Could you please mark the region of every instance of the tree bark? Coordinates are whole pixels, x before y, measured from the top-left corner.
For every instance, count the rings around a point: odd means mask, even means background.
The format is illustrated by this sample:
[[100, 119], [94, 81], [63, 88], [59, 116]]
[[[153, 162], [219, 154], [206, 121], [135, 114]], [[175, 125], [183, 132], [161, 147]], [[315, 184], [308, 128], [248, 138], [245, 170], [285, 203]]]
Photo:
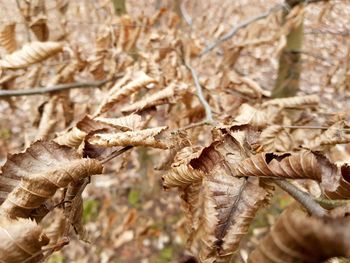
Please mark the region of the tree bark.
[[127, 13], [126, 8], [126, 0], [112, 0], [114, 7], [114, 8], [116, 15], [120, 16]]
[[[291, 30], [287, 36], [287, 41], [286, 45], [281, 52], [279, 60], [279, 64], [278, 73], [274, 88], [272, 94], [273, 97], [284, 97], [295, 96], [299, 89], [299, 84], [301, 69], [301, 55], [299, 51], [302, 49], [303, 35], [303, 22], [301, 22], [299, 26]], [[287, 4], [292, 8], [303, 1], [290, 0], [286, 0], [286, 4]], [[286, 20], [286, 18], [289, 12], [284, 10], [283, 15], [284, 23]]]

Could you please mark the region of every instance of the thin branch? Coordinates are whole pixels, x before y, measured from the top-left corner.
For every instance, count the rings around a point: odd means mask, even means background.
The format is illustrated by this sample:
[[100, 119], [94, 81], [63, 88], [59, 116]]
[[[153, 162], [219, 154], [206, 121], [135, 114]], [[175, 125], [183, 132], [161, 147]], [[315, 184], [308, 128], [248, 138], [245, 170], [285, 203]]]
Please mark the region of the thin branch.
[[316, 198], [315, 201], [323, 207], [327, 209], [332, 209], [337, 207], [346, 205], [350, 204], [350, 200], [333, 200], [320, 198]]
[[292, 184], [285, 180], [275, 179], [270, 180], [275, 184], [277, 185], [283, 190], [289, 194], [305, 208], [310, 214], [322, 218], [320, 217], [325, 217], [327, 214], [327, 210], [325, 209], [319, 204], [307, 193], [303, 191], [302, 191]]
[[171, 132], [172, 134], [176, 134], [178, 132], [184, 131], [190, 129], [201, 126], [209, 125], [213, 124], [205, 120], [201, 121], [195, 123], [192, 123], [186, 126], [180, 128]]
[[235, 26], [233, 26], [229, 32], [225, 35], [205, 48], [206, 49], [202, 52], [201, 52], [199, 56], [202, 56], [206, 54], [224, 42], [231, 38], [241, 29], [246, 27], [255, 22], [265, 18], [269, 16], [271, 14], [278, 11], [286, 7], [283, 5], [278, 4], [267, 11], [254, 17], [249, 18]]
[[350, 129], [345, 128], [339, 129], [340, 128], [335, 128], [324, 126], [306, 126], [290, 125], [282, 125], [280, 126], [284, 128], [299, 129], [320, 129], [322, 130], [333, 129], [341, 131], [345, 131], [350, 132]]
[[99, 87], [107, 83], [108, 82], [112, 81], [116, 78], [113, 78], [104, 80], [99, 81], [83, 82], [72, 83], [62, 84], [54, 86], [44, 87], [39, 87], [30, 89], [12, 90], [0, 90], [0, 97], [22, 96], [40, 95], [42, 94], [72, 89], [79, 88], [86, 88]]
[[194, 81], [198, 98], [203, 106], [205, 110], [206, 115], [206, 119], [205, 122], [210, 123], [214, 123], [214, 121], [212, 115], [212, 111], [209, 104], [208, 103], [204, 97], [202, 88], [199, 82], [198, 74], [197, 73], [195, 69], [188, 63], [187, 63], [185, 59], [184, 62], [185, 65], [191, 72], [192, 77]]
[[183, 1], [180, 5], [180, 10], [183, 17], [186, 22], [189, 26], [192, 26], [193, 21], [192, 20], [192, 19], [188, 13], [185, 7]]
[[127, 146], [123, 148], [115, 151], [111, 153], [111, 154], [101, 161], [101, 164], [104, 164], [116, 157], [122, 154], [132, 148], [134, 147], [132, 146]]

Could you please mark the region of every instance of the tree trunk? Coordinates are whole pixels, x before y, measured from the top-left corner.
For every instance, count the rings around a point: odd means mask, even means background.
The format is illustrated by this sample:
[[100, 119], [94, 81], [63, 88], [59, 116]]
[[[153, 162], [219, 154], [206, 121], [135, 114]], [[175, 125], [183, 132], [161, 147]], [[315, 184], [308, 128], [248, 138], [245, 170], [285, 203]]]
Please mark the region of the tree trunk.
[[114, 8], [116, 15], [120, 16], [124, 14], [126, 14], [126, 0], [112, 0], [114, 7]]
[[[303, 35], [303, 22], [298, 26], [291, 30], [287, 36], [287, 41], [286, 45], [281, 52], [279, 63], [278, 74], [272, 94], [273, 97], [284, 97], [295, 96], [299, 89], [299, 83], [301, 70], [300, 51], [302, 49]], [[293, 7], [300, 3], [299, 1], [286, 0], [286, 3], [291, 7]], [[288, 11], [284, 11], [283, 15], [284, 23], [289, 12]]]

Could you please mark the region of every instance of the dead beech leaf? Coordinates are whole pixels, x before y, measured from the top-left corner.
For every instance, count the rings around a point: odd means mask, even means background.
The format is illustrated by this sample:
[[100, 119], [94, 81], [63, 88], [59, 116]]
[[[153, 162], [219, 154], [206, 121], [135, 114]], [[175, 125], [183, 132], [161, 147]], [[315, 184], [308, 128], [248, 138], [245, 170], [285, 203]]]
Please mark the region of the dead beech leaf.
[[[64, 212], [65, 216], [68, 220], [68, 222], [73, 226], [74, 230], [81, 240], [87, 241], [87, 235], [82, 221], [83, 217], [83, 204], [82, 193], [89, 182], [91, 178], [85, 178], [75, 182], [71, 182], [68, 186], [65, 192], [64, 203]], [[69, 232], [69, 228], [70, 227], [66, 226], [65, 235]]]
[[40, 62], [60, 52], [63, 48], [63, 44], [59, 42], [32, 42], [25, 45], [19, 50], [11, 54], [4, 57], [0, 60], [0, 67], [7, 69], [16, 69], [25, 68], [32, 64]]
[[51, 221], [49, 226], [45, 229], [45, 233], [48, 237], [50, 240], [50, 245], [54, 245], [58, 243], [63, 236], [64, 236], [67, 223], [67, 220], [62, 210], [57, 209], [53, 211], [53, 221]]
[[47, 41], [49, 38], [49, 29], [47, 23], [47, 16], [43, 14], [41, 14], [31, 19], [33, 20], [29, 25], [29, 27], [33, 32], [39, 41]]
[[258, 246], [249, 256], [248, 263], [255, 263], [286, 262], [295, 263], [318, 262], [323, 262], [333, 257], [350, 257], [350, 230], [350, 222], [349, 218], [337, 218], [325, 220], [308, 216], [306, 213], [294, 207], [290, 207], [284, 211], [267, 236], [263, 238]]
[[302, 151], [294, 153], [285, 153], [280, 155], [272, 153], [261, 153], [244, 160], [232, 168], [237, 176], [247, 176], [272, 177], [298, 179], [312, 179], [320, 182], [323, 189], [330, 192], [334, 192], [339, 187], [341, 175], [341, 169], [331, 162], [325, 157], [323, 155], [314, 153], [309, 151]]
[[185, 188], [194, 184], [201, 182], [201, 181], [205, 175], [202, 171], [195, 169], [194, 169], [190, 166], [184, 165], [180, 165], [180, 166], [172, 168], [170, 172], [169, 172], [164, 176], [163, 177], [163, 188], [166, 189], [174, 187], [183, 188]]
[[263, 97], [261, 96], [270, 97], [272, 93], [261, 88], [259, 84], [255, 81], [254, 80], [247, 77], [243, 77], [234, 72], [230, 71], [224, 73], [228, 76], [226, 76], [228, 79], [228, 89], [232, 89], [241, 94], [249, 98], [256, 99], [260, 99]]
[[204, 214], [203, 219], [204, 235], [201, 239], [202, 243], [202, 248], [199, 254], [200, 262], [229, 262], [233, 254], [237, 249], [241, 239], [248, 231], [250, 225], [255, 216], [255, 214], [262, 205], [266, 203], [268, 193], [262, 188], [248, 181], [244, 178], [231, 177], [227, 166], [223, 165], [217, 165], [212, 172], [210, 176], [204, 178], [203, 182], [204, 194]]
[[260, 143], [262, 146], [262, 150], [266, 152], [272, 151], [283, 152], [289, 151], [292, 150], [293, 146], [293, 142], [292, 138], [289, 134], [286, 129], [280, 126], [276, 125], [271, 125], [262, 131], [260, 138]]
[[283, 108], [305, 107], [315, 106], [319, 104], [319, 96], [315, 95], [308, 95], [304, 96], [298, 96], [286, 98], [281, 98], [270, 100], [267, 101], [262, 104], [263, 107], [270, 106], [277, 106]]
[[318, 151], [327, 150], [327, 147], [333, 146], [337, 144], [343, 144], [350, 143], [350, 135], [345, 133], [343, 130], [344, 128], [344, 121], [340, 121], [340, 122], [335, 123], [325, 131], [323, 132], [318, 136], [314, 139], [308, 142], [304, 147], [309, 149], [311, 150]]
[[160, 140], [156, 138], [161, 132], [167, 129], [167, 125], [162, 127], [150, 128], [142, 130], [121, 132], [113, 133], [105, 133], [107, 134], [99, 133], [95, 134], [90, 137], [88, 141], [91, 144], [105, 147], [120, 146], [144, 146], [165, 149], [169, 148], [170, 144], [164, 141]]
[[47, 139], [54, 127], [57, 122], [54, 115], [55, 115], [57, 104], [58, 96], [54, 96], [43, 106], [43, 110], [40, 121], [37, 134], [36, 135], [35, 140]]
[[2, 214], [5, 214], [13, 218], [20, 217], [26, 218], [31, 216], [35, 211], [43, 206], [45, 201], [53, 196], [58, 188], [64, 188], [71, 182], [76, 182], [88, 176], [102, 173], [103, 166], [97, 160], [85, 159], [81, 158], [74, 150], [64, 146], [59, 145], [54, 142], [50, 142], [38, 141], [29, 147], [25, 152], [9, 156], [8, 159], [2, 169], [0, 190], [3, 194], [0, 210]]
[[73, 148], [77, 148], [81, 143], [84, 139], [87, 134], [87, 133], [82, 131], [76, 127], [74, 127], [66, 132], [65, 132], [54, 139], [55, 142], [61, 145], [65, 145]]
[[88, 134], [95, 131], [103, 129], [109, 129], [113, 127], [113, 126], [106, 121], [105, 122], [96, 120], [87, 115], [81, 120], [73, 127], [65, 132], [62, 133], [57, 136], [54, 141], [61, 145], [66, 145], [73, 148], [77, 148], [82, 142], [87, 135]]
[[241, 239], [248, 230], [250, 223], [259, 207], [265, 202], [268, 194], [264, 189], [243, 178], [234, 178], [230, 167], [246, 157], [245, 148], [240, 144], [241, 139], [237, 139], [231, 135], [223, 133], [215, 136], [215, 141], [209, 146], [204, 148], [186, 147], [177, 155], [170, 171], [163, 177], [164, 187], [169, 188], [174, 187], [178, 188], [181, 194], [182, 206], [189, 223], [189, 244], [193, 253], [203, 262], [228, 262], [237, 248]]
[[106, 97], [99, 107], [95, 115], [98, 115], [107, 111], [123, 99], [152, 83], [156, 83], [156, 80], [148, 76], [144, 72], [140, 71], [135, 74], [134, 78], [129, 82], [130, 77], [126, 76], [120, 80], [111, 88]]
[[15, 34], [16, 27], [16, 23], [11, 23], [3, 26], [2, 30], [0, 32], [0, 45], [5, 48], [8, 53], [10, 53], [14, 52], [17, 48], [16, 33]]
[[339, 183], [336, 189], [332, 191], [327, 191], [327, 188], [324, 193], [324, 194], [327, 198], [332, 199], [350, 199], [350, 168], [348, 164], [345, 164], [339, 167], [341, 175], [339, 182]]
[[42, 247], [48, 244], [49, 240], [47, 236], [43, 233], [42, 228], [33, 221], [29, 219], [21, 219], [15, 220], [3, 217], [0, 217], [0, 262], [13, 263], [23, 262], [24, 261], [30, 263], [40, 262], [43, 257]]
[[119, 129], [123, 131], [129, 131], [136, 130], [140, 129], [143, 123], [142, 121], [142, 117], [139, 115], [135, 114], [131, 114], [129, 115], [117, 118], [113, 118], [97, 117], [93, 119], [100, 122], [101, 122]]
[[242, 124], [251, 124], [253, 127], [262, 128], [266, 127], [268, 123], [272, 121], [273, 120], [273, 116], [272, 116], [266, 111], [260, 110], [253, 107], [248, 104], [244, 103], [239, 108], [237, 116], [235, 117], [235, 121]]
[[184, 86], [179, 86], [176, 84], [171, 84], [166, 88], [164, 89], [145, 97], [138, 101], [132, 104], [122, 108], [121, 112], [135, 112], [145, 110], [152, 107], [164, 104], [175, 103], [186, 89], [186, 85]]

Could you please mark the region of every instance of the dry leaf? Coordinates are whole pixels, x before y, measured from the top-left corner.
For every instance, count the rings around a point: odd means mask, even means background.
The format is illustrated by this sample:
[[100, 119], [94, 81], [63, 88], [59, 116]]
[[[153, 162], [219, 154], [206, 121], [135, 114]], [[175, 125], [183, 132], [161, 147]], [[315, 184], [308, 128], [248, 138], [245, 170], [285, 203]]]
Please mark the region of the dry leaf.
[[52, 218], [53, 216], [53, 221], [50, 222], [49, 226], [45, 229], [45, 233], [48, 237], [50, 240], [50, 245], [54, 245], [58, 243], [62, 237], [64, 237], [66, 227], [67, 223], [67, 220], [64, 215], [62, 210], [60, 210], [56, 209], [53, 213]]
[[105, 133], [107, 134], [99, 133], [95, 134], [90, 137], [88, 141], [91, 144], [105, 147], [120, 146], [141, 146], [158, 148], [165, 149], [169, 148], [171, 146], [168, 142], [157, 139], [161, 132], [168, 128], [164, 125], [163, 127], [151, 128], [142, 130], [132, 131], [113, 133]]
[[185, 85], [170, 84], [167, 88], [164, 89], [145, 97], [138, 101], [134, 103], [123, 108], [122, 109], [121, 111], [126, 113], [129, 112], [135, 112], [145, 110], [152, 107], [164, 104], [174, 103], [178, 100], [182, 93], [186, 90], [187, 86]]
[[320, 182], [323, 189], [329, 192], [337, 191], [337, 189], [340, 185], [340, 180], [343, 170], [332, 163], [325, 157], [323, 155], [314, 153], [309, 151], [301, 151], [296, 153], [285, 153], [280, 155], [272, 153], [261, 153], [244, 160], [232, 168], [237, 176], [247, 176], [272, 177], [298, 179], [312, 179]]
[[43, 42], [48, 40], [49, 38], [49, 29], [47, 23], [47, 19], [46, 15], [42, 14], [41, 14], [32, 19], [33, 20], [29, 25], [29, 27], [33, 32], [37, 38], [38, 40]]
[[[115, 119], [108, 119], [109, 121], [105, 118], [105, 121], [98, 121], [97, 119], [93, 119], [89, 116], [87, 115], [81, 120], [76, 124], [76, 126], [63, 133], [56, 137], [54, 141], [61, 145], [66, 145], [71, 147], [76, 148], [80, 145], [86, 136], [87, 135], [92, 132], [103, 129], [109, 129], [113, 127], [113, 124], [107, 123], [109, 122], [119, 122]], [[121, 123], [124, 120], [120, 120]]]
[[282, 108], [286, 108], [303, 107], [315, 106], [319, 104], [319, 96], [315, 95], [307, 95], [305, 96], [300, 96], [285, 98], [281, 98], [270, 100], [267, 101], [262, 104], [263, 107], [270, 106], [277, 106]]
[[111, 88], [106, 97], [99, 107], [95, 115], [98, 115], [107, 111], [120, 101], [141, 89], [152, 83], [156, 83], [156, 80], [155, 80], [144, 73], [140, 71], [136, 73], [134, 78], [128, 82], [130, 77], [126, 76], [120, 80]]
[[350, 143], [350, 135], [345, 133], [343, 129], [345, 124], [343, 120], [339, 122], [335, 123], [320, 135], [318, 136], [314, 139], [308, 142], [303, 146], [306, 148], [316, 151], [324, 151], [331, 146], [333, 146], [337, 144], [343, 144]]
[[284, 152], [292, 150], [293, 146], [293, 140], [286, 129], [280, 126], [276, 125], [271, 125], [262, 131], [260, 138], [260, 142], [262, 146], [262, 150], [266, 152], [271, 151]]
[[40, 226], [39, 226], [33, 221], [29, 219], [22, 219], [14, 220], [4, 217], [0, 217], [0, 262], [9, 263], [27, 262], [30, 263], [40, 262], [43, 257], [42, 247], [49, 243], [49, 239], [43, 232]]
[[0, 209], [1, 213], [9, 216], [13, 218], [20, 217], [28, 218], [32, 213], [44, 206], [45, 201], [53, 196], [58, 188], [62, 188], [67, 187], [70, 182], [76, 182], [88, 176], [101, 173], [103, 168], [99, 162], [94, 160], [81, 158], [75, 151], [67, 147], [59, 145], [53, 142], [48, 142], [38, 141], [29, 147], [25, 152], [9, 156], [7, 161], [2, 169], [0, 189], [4, 194]]
[[323, 262], [333, 257], [350, 257], [350, 222], [349, 218], [339, 218], [322, 220], [317, 218], [313, 218], [295, 207], [290, 207], [284, 211], [268, 235], [261, 240], [259, 245], [250, 255], [248, 261], [250, 263], [291, 262], [289, 263]]
[[255, 108], [245, 103], [241, 105], [235, 118], [235, 121], [242, 124], [250, 124], [255, 127], [259, 128], [263, 128], [267, 126], [267, 124], [273, 121], [273, 116], [269, 115], [267, 111], [263, 111]]
[[223, 165], [217, 165], [212, 172], [210, 176], [206, 177], [203, 182], [204, 194], [204, 223], [203, 225], [205, 234], [202, 238], [202, 248], [199, 254], [200, 262], [230, 262], [232, 255], [238, 248], [239, 243], [241, 239], [248, 231], [250, 225], [255, 216], [255, 214], [262, 205], [266, 203], [266, 199], [268, 194], [264, 189], [248, 181], [244, 178], [236, 178], [231, 176], [227, 166]]
[[76, 127], [73, 127], [73, 128], [55, 138], [55, 142], [61, 145], [65, 145], [73, 148], [77, 148], [81, 143], [84, 139], [87, 134], [87, 133], [82, 131]]
[[62, 51], [63, 47], [63, 44], [58, 42], [32, 42], [25, 45], [19, 50], [11, 54], [4, 57], [0, 60], [0, 67], [7, 69], [16, 69], [25, 68], [32, 64], [40, 62]]
[[57, 122], [54, 115], [55, 115], [57, 104], [58, 97], [57, 96], [53, 96], [43, 107], [43, 111], [41, 117], [37, 133], [34, 141], [42, 139], [47, 139], [54, 127]]
[[16, 34], [15, 33], [16, 27], [16, 23], [9, 23], [11, 24], [4, 25], [1, 31], [0, 32], [0, 45], [5, 48], [8, 53], [10, 53], [14, 52], [17, 48]]
[[136, 114], [132, 114], [127, 116], [116, 118], [111, 118], [97, 117], [93, 119], [95, 120], [114, 127], [119, 129], [122, 131], [128, 131], [136, 130], [140, 129], [143, 124], [141, 116]]

